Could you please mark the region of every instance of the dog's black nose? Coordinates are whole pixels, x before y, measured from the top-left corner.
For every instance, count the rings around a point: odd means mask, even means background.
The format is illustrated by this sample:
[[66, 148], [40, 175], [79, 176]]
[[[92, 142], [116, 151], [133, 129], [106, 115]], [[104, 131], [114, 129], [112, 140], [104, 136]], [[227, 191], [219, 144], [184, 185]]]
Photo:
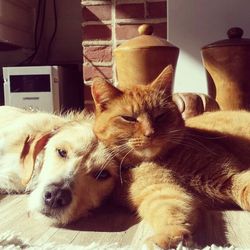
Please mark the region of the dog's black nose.
[[47, 206], [54, 209], [62, 208], [70, 204], [72, 200], [72, 194], [69, 188], [63, 188], [59, 186], [53, 185], [51, 185], [45, 193], [44, 196], [44, 201], [46, 205]]

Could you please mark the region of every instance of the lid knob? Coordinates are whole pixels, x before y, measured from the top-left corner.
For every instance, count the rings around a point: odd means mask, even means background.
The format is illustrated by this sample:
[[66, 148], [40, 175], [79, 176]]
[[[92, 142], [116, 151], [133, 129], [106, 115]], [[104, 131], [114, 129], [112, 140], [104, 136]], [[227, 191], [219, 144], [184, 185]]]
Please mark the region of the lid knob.
[[138, 33], [141, 35], [152, 35], [153, 31], [153, 27], [151, 25], [147, 24], [144, 24], [140, 25], [138, 29]]
[[242, 37], [243, 33], [244, 33], [242, 29], [238, 27], [234, 27], [230, 28], [227, 32], [227, 36], [228, 34], [229, 39], [240, 39]]

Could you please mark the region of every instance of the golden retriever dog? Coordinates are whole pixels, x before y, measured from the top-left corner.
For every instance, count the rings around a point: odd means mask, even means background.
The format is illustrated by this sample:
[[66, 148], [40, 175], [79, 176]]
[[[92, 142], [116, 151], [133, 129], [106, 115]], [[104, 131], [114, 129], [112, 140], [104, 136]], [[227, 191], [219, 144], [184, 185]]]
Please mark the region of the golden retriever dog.
[[0, 108], [0, 193], [30, 193], [28, 199], [28, 211], [32, 213], [37, 212], [51, 218], [53, 222], [60, 224], [66, 224], [83, 216], [87, 215], [90, 210], [99, 206], [105, 197], [111, 193], [114, 187], [117, 174], [117, 167], [111, 159], [111, 156], [103, 145], [97, 139], [92, 131], [92, 120], [91, 116], [82, 113], [59, 116], [52, 114], [39, 112], [35, 113], [12, 107], [2, 106]]

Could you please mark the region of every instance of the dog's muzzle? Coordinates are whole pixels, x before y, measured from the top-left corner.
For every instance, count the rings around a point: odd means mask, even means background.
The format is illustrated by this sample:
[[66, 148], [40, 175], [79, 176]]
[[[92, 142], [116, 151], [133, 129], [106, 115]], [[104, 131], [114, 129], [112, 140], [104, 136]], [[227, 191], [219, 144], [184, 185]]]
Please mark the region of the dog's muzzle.
[[51, 184], [53, 185], [48, 186], [44, 193], [44, 198], [43, 196], [44, 202], [45, 206], [46, 204], [47, 209], [61, 209], [66, 207], [71, 203], [72, 199], [72, 193], [69, 187], [64, 187], [61, 185], [57, 185]]

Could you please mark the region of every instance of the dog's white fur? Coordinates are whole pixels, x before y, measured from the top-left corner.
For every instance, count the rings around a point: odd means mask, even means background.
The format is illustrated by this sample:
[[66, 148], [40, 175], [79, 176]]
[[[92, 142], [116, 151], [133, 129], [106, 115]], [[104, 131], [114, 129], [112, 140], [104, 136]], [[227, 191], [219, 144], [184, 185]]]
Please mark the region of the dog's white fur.
[[[14, 107], [0, 106], [0, 191], [7, 193], [14, 193], [32, 192], [29, 196], [29, 211], [33, 212], [38, 212], [52, 218], [55, 222], [65, 224], [87, 214], [92, 209], [98, 206], [106, 196], [110, 194], [115, 184], [117, 170], [117, 166], [111, 161], [111, 157], [103, 145], [97, 139], [92, 131], [92, 118], [83, 114], [76, 114], [65, 116], [58, 116], [53, 114], [43, 113], [32, 113]], [[72, 194], [72, 200], [69, 205], [60, 209], [49, 208], [45, 205], [44, 198], [45, 191], [52, 185], [56, 185], [69, 188]], [[103, 178], [97, 178], [97, 175], [104, 169], [109, 173]], [[66, 157], [61, 157], [57, 149], [66, 151]]]

